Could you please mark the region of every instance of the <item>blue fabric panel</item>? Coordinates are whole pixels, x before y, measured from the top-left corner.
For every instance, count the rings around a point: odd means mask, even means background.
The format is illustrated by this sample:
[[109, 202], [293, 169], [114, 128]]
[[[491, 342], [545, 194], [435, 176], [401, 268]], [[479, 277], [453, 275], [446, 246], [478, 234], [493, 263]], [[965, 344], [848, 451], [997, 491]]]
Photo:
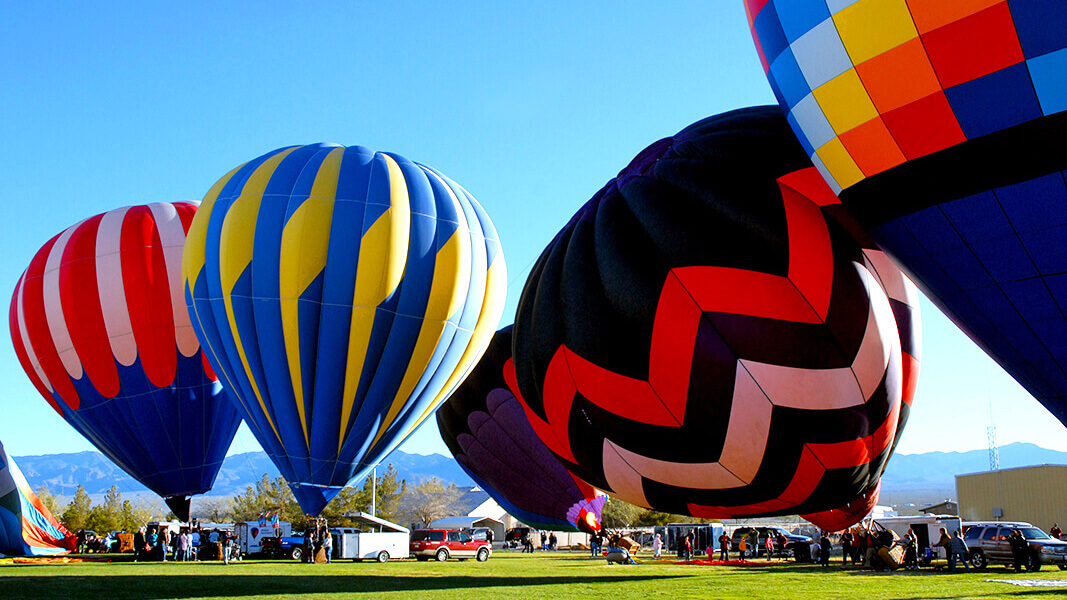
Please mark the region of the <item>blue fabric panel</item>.
[[776, 11], [780, 19], [782, 29], [788, 42], [795, 41], [817, 25], [830, 18], [830, 14], [826, 4], [825, 0], [773, 0]]
[[771, 65], [770, 70], [771, 80], [777, 82], [786, 106], [794, 106], [812, 92], [791, 50], [787, 48]]
[[778, 56], [789, 44], [782, 28], [780, 20], [775, 8], [775, 2], [772, 0], [766, 4], [753, 21], [753, 26], [765, 57], [769, 64], [774, 62]]
[[946, 89], [945, 94], [966, 136], [970, 139], [1011, 127], [1042, 116], [1041, 110], [1025, 63], [1020, 63], [968, 82]]
[[1010, 221], [1013, 229], [1026, 239], [1026, 234], [1032, 231], [1038, 231], [1061, 225], [1067, 225], [1067, 186], [1064, 182], [1064, 174], [1059, 172], [995, 190], [996, 196]]
[[1067, 80], [1062, 76], [1067, 70], [1067, 49], [1062, 49], [1027, 61], [1027, 65], [1044, 114], [1049, 115], [1067, 110]]
[[1031, 58], [1049, 53], [1067, 47], [1067, 3], [1060, 0], [1009, 0], [1009, 7], [1025, 57]]

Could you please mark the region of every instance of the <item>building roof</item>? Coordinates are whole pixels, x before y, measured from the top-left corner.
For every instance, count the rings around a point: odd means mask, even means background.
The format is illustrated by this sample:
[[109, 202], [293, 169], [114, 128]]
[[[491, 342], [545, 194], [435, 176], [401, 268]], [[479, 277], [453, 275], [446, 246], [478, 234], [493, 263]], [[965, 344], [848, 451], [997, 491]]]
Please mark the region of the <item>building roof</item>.
[[437, 520], [430, 524], [430, 528], [449, 529], [462, 529], [474, 527], [487, 526], [494, 524], [498, 524], [502, 525], [502, 521], [488, 517], [455, 516]]

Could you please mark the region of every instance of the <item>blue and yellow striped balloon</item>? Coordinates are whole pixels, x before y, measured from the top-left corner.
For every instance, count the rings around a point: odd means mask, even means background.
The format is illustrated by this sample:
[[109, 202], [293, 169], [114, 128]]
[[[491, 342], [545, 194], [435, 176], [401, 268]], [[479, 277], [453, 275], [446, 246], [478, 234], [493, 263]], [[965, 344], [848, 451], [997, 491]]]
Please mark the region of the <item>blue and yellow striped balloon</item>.
[[304, 512], [317, 515], [346, 483], [365, 474], [418, 427], [465, 378], [489, 344], [502, 313], [506, 284], [505, 264], [494, 225], [477, 201], [462, 187], [436, 171], [397, 155], [358, 147], [318, 144], [277, 149], [234, 169], [210, 188], [189, 230], [182, 260], [185, 292], [192, 322], [212, 364], [260, 443], [289, 482]]

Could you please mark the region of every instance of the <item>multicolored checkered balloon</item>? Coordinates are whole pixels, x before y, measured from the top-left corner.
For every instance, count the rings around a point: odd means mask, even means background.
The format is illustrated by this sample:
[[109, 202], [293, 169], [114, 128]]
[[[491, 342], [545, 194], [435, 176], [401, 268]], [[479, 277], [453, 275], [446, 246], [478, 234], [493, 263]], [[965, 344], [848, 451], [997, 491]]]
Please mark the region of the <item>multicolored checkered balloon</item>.
[[820, 172], [855, 218], [945, 313], [1065, 424], [1067, 420], [1067, 249], [1062, 241], [1067, 235], [1067, 1], [1051, 0], [745, 0], [750, 23], [769, 80], [796, 135]]

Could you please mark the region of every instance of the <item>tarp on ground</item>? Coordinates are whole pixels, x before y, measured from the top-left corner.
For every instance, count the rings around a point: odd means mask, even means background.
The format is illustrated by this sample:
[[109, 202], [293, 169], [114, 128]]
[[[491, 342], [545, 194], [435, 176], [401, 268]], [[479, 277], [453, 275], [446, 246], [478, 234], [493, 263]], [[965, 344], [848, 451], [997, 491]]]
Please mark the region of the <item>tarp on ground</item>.
[[30, 488], [24, 476], [0, 442], [0, 554], [11, 556], [44, 556], [65, 554], [74, 549], [76, 538], [56, 520]]

